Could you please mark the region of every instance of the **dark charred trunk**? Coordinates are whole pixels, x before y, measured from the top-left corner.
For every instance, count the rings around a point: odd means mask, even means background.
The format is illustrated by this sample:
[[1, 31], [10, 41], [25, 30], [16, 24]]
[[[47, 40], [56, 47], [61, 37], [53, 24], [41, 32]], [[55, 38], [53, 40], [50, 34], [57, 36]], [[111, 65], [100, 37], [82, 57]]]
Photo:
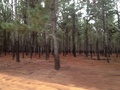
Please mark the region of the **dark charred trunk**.
[[93, 56], [93, 48], [91, 43], [90, 45], [90, 53], [91, 59]]
[[[12, 44], [12, 58], [14, 61], [15, 55], [15, 45], [16, 47], [15, 43], [14, 44]], [[14, 39], [14, 43], [15, 41]]]
[[2, 31], [4, 32], [4, 35], [3, 46], [4, 55], [6, 55], [7, 49], [6, 51], [7, 47], [7, 43], [6, 34], [6, 30]]
[[16, 39], [15, 41], [16, 45], [15, 43], [16, 47], [16, 62], [20, 62], [19, 53], [19, 37], [17, 41]]
[[46, 48], [46, 60], [50, 59], [49, 58], [49, 45], [47, 40], [45, 47], [46, 46], [45, 50]]
[[96, 49], [97, 59], [100, 60], [99, 49], [99, 42], [97, 38], [96, 43]]
[[88, 21], [86, 19], [86, 23], [85, 36], [85, 54], [87, 58], [88, 56]]
[[66, 27], [65, 37], [66, 35], [65, 43], [66, 41], [65, 46], [65, 57], [68, 53], [68, 45], [69, 47], [68, 40], [69, 40], [68, 35], [68, 29]]
[[40, 46], [38, 46], [38, 51], [39, 57], [40, 59]]
[[73, 23], [72, 34], [72, 52], [74, 57], [76, 57], [76, 51], [75, 38], [76, 27], [75, 22], [75, 10], [73, 10], [74, 12], [73, 13], [73, 17], [72, 15], [73, 19]]

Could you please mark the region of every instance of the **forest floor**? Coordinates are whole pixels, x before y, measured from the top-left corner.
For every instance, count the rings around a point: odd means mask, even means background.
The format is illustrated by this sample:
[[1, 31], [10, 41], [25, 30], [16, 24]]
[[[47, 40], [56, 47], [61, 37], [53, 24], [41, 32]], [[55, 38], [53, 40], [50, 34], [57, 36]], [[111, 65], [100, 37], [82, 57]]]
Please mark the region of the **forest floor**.
[[71, 55], [66, 55], [68, 56], [64, 57], [61, 55], [60, 54], [61, 64], [61, 69], [58, 71], [54, 70], [54, 62], [52, 54], [47, 62], [45, 59], [45, 58], [44, 54], [39, 60], [38, 56], [34, 56], [33, 59], [30, 59], [29, 56], [24, 58], [25, 59], [20, 58], [21, 62], [18, 63], [14, 60], [12, 60], [12, 56], [11, 55], [7, 55], [7, 56], [2, 55], [1, 57], [0, 55], [0, 90], [120, 90], [120, 58], [112, 57], [112, 60], [111, 58], [110, 63], [107, 63], [104, 59], [100, 61], [94, 59], [88, 58], [87, 59], [84, 55], [80, 55], [75, 58]]

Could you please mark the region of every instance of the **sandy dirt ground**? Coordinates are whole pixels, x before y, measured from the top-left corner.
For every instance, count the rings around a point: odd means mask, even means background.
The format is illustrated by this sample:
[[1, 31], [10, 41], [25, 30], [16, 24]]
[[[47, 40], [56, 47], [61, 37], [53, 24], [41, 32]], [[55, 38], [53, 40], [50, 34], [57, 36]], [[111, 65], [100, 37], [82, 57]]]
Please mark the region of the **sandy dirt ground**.
[[34, 56], [33, 59], [28, 58], [30, 57], [25, 57], [23, 60], [21, 57], [21, 61], [22, 62], [18, 63], [14, 60], [13, 61], [11, 55], [3, 56], [4, 55], [0, 56], [0, 90], [120, 90], [120, 58], [117, 58], [113, 57], [109, 64], [104, 60], [99, 61], [94, 59], [87, 58], [82, 55], [77, 56], [77, 58], [75, 58], [71, 55], [67, 55], [66, 57], [60, 56], [61, 62], [61, 69], [58, 71], [54, 70], [54, 61], [52, 56], [49, 57], [51, 58], [47, 61], [45, 60], [44, 55], [39, 59], [38, 56]]

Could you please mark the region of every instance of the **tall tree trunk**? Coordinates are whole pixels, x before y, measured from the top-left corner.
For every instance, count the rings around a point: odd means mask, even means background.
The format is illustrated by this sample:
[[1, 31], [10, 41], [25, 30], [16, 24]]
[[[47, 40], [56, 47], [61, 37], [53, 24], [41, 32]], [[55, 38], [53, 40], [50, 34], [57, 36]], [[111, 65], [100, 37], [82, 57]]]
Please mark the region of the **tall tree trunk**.
[[45, 49], [46, 56], [46, 60], [50, 59], [49, 58], [49, 45], [48, 41], [49, 43], [48, 39], [48, 35], [46, 31], [45, 37], [46, 41], [45, 43], [45, 47], [46, 51]]
[[[96, 25], [96, 49], [97, 59], [100, 60], [99, 49], [99, 40], [98, 29], [98, 25]], [[95, 21], [96, 21], [96, 20], [95, 19]]]
[[75, 38], [76, 26], [75, 24], [76, 22], [75, 9], [75, 1], [73, 0], [74, 3], [72, 4], [74, 4], [72, 16], [73, 22], [72, 35], [72, 52], [74, 57], [76, 57], [76, 51]]
[[4, 35], [3, 46], [4, 55], [5, 54], [6, 56], [6, 52], [7, 46], [6, 48], [7, 44], [6, 41], [7, 43], [6, 34], [6, 30], [3, 31]]
[[25, 47], [25, 41], [24, 34], [22, 34], [22, 58], [24, 58], [24, 53], [25, 49], [24, 51]]
[[[87, 58], [88, 56], [88, 26], [89, 22], [88, 24], [89, 21], [87, 16], [86, 18], [86, 22], [85, 20], [86, 24], [85, 35], [85, 54]], [[89, 6], [90, 2], [91, 1], [87, 0], [87, 15], [89, 15]]]
[[30, 39], [30, 58], [32, 59], [33, 54], [35, 51], [34, 52], [35, 46], [34, 44], [35, 40], [35, 32], [33, 32], [35, 31], [31, 32]]
[[88, 56], [88, 20], [86, 20], [86, 24], [85, 35], [85, 54], [87, 58]]
[[104, 35], [103, 36], [103, 40], [104, 52], [105, 58], [107, 56], [106, 49], [106, 41], [105, 43], [106, 37], [105, 36], [106, 32], [106, 28], [104, 27], [106, 27], [105, 23], [106, 25], [105, 20], [105, 12], [104, 7], [105, 9], [104, 5], [104, 1], [102, 1], [102, 13], [103, 25]]
[[39, 49], [41, 49], [39, 45], [38, 48], [38, 55], [40, 59], [40, 54], [41, 50]]
[[65, 35], [63, 33], [63, 39], [62, 37], [63, 41], [62, 39], [63, 45], [62, 46], [63, 56], [65, 56]]
[[[18, 30], [16, 30], [15, 35], [15, 39], [16, 51], [16, 62], [20, 62], [19, 55], [19, 37]], [[18, 18], [18, 11], [17, 9], [18, 5], [17, 7], [18, 0], [14, 0], [15, 4], [15, 18], [17, 22]]]
[[20, 38], [16, 39], [15, 44], [16, 42], [16, 62], [20, 62], [19, 53], [19, 39]]
[[16, 47], [15, 42], [15, 34], [13, 34], [14, 40], [13, 38], [12, 47], [12, 58], [14, 61], [15, 55], [15, 45]]
[[55, 65], [55, 69], [58, 70], [60, 69], [60, 63], [58, 49], [58, 42], [56, 34], [57, 33], [56, 20], [57, 19], [56, 16], [56, 5], [57, 1], [55, 0], [51, 0], [51, 9], [50, 7], [51, 11], [51, 21], [53, 33], [54, 47], [54, 55]]
[[68, 53], [68, 44], [69, 46], [68, 42], [69, 38], [68, 37], [68, 29], [66, 27], [65, 38], [65, 57]]
[[103, 27], [104, 33], [103, 38], [104, 52], [106, 58], [107, 56], [107, 62], [109, 63], [108, 50], [108, 45], [107, 34], [108, 32], [107, 31], [106, 24], [107, 26], [106, 21], [106, 17], [105, 8], [105, 4], [103, 0], [102, 3], [102, 15], [103, 23]]
[[[98, 33], [99, 35], [98, 31], [99, 32], [97, 19], [98, 16], [96, 14], [95, 18], [95, 22], [96, 22], [95, 26], [96, 32], [96, 51], [97, 59], [100, 60], [100, 56], [99, 47], [99, 37]], [[96, 11], [97, 9], [97, 3], [96, 5], [97, 0], [92, 1], [94, 2], [93, 8], [94, 7]]]
[[[118, 25], [118, 29], [120, 29], [120, 16], [119, 11], [119, 7], [117, 3], [117, 2], [116, 0], [116, 5], [117, 13]], [[117, 49], [117, 50], [116, 56], [119, 57], [119, 54], [120, 52], [118, 52], [119, 49]], [[120, 45], [120, 40], [119, 43]], [[119, 36], [120, 36], [120, 35], [119, 34]], [[118, 47], [118, 46], [117, 45], [117, 47]]]

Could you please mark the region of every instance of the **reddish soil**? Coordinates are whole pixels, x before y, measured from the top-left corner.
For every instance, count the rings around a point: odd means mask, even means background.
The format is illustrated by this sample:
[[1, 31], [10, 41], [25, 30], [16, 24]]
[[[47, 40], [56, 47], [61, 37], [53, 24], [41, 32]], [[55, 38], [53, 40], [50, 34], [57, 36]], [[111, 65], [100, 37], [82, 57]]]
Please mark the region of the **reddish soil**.
[[94, 59], [86, 58], [85, 56], [81, 55], [80, 55], [75, 58], [71, 55], [67, 55], [66, 57], [60, 56], [61, 60], [61, 69], [58, 71], [54, 70], [54, 61], [52, 55], [51, 55], [49, 60], [47, 61], [45, 60], [44, 55], [39, 59], [38, 56], [34, 56], [33, 59], [28, 58], [30, 57], [25, 57], [23, 60], [21, 57], [21, 62], [19, 63], [15, 62], [15, 60], [12, 60], [12, 59], [11, 55], [3, 56], [4, 55], [0, 56], [0, 90], [120, 90], [120, 58], [117, 58], [113, 57], [109, 64], [104, 60], [99, 61]]

